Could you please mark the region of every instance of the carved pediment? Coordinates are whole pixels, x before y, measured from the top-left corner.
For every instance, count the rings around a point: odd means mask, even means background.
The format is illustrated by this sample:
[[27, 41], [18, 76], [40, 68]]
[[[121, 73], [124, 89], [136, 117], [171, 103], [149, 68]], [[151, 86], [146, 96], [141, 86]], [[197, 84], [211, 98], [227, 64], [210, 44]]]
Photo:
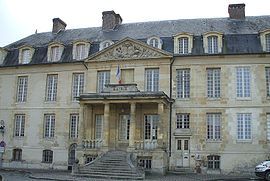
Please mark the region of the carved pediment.
[[158, 58], [171, 56], [170, 54], [164, 51], [151, 47], [148, 45], [138, 41], [127, 38], [101, 51], [92, 57], [91, 59], [98, 60], [111, 60], [132, 59], [139, 59], [154, 58]]

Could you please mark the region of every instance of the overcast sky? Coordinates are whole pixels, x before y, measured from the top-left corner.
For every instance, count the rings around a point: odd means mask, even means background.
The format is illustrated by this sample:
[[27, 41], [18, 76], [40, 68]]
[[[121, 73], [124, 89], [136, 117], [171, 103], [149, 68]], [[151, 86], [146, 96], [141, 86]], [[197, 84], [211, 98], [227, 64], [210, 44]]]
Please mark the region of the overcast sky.
[[35, 33], [35, 31], [40, 32], [47, 32], [52, 30], [52, 19], [59, 16], [67, 25], [67, 29], [93, 27], [101, 26], [102, 22], [102, 11], [114, 10], [115, 12], [120, 14], [123, 20], [123, 23], [127, 23], [147, 21], [154, 21], [180, 19], [205, 18], [224, 17], [228, 17], [228, 5], [238, 3], [246, 3], [246, 16], [270, 15], [270, 0], [131, 0], [50, 0], [0, 0], [0, 47], [4, 46]]

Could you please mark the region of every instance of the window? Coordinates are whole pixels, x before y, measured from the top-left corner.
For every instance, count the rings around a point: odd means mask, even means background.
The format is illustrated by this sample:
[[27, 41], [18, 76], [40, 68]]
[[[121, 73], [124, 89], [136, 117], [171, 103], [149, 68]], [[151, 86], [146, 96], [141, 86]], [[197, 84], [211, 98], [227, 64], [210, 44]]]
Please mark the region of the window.
[[57, 89], [58, 75], [48, 75], [47, 78], [46, 94], [46, 96], [45, 100], [50, 102], [51, 101], [56, 101], [57, 93]]
[[130, 123], [130, 116], [128, 115], [120, 115], [120, 120], [119, 127], [120, 125], [119, 131], [120, 129], [119, 135], [119, 139], [122, 140], [129, 140]]
[[105, 87], [105, 85], [109, 84], [110, 82], [110, 71], [98, 71], [97, 74], [97, 80], [98, 78], [97, 83], [97, 92], [99, 93], [103, 91]]
[[13, 156], [12, 160], [15, 161], [22, 161], [22, 149], [13, 149]]
[[144, 129], [145, 137], [144, 135], [145, 140], [157, 140], [158, 129], [158, 125], [159, 117], [158, 115], [145, 115], [145, 131]]
[[267, 97], [270, 97], [270, 67], [268, 67], [265, 69], [266, 77], [266, 90], [267, 94], [266, 92]]
[[82, 94], [83, 93], [84, 85], [84, 73], [74, 73], [73, 76], [72, 94], [72, 101], [77, 101], [77, 97], [79, 97], [81, 93]]
[[208, 98], [220, 98], [220, 69], [218, 68], [210, 68], [212, 69], [207, 69], [207, 94]]
[[44, 133], [44, 137], [47, 138], [52, 138], [54, 137], [55, 127], [55, 115], [53, 114], [45, 114], [44, 119], [45, 123], [44, 128], [45, 128]]
[[84, 160], [85, 164], [87, 164], [95, 160], [98, 156], [99, 155], [85, 155], [85, 162]]
[[68, 165], [72, 165], [71, 166], [76, 162], [76, 151], [77, 145], [78, 144], [74, 143], [70, 145], [69, 150], [68, 161]]
[[182, 150], [182, 140], [177, 140], [177, 150]]
[[178, 39], [179, 43], [179, 54], [188, 54], [188, 37], [182, 37]]
[[189, 98], [190, 96], [190, 70], [188, 69], [180, 69], [178, 70], [177, 71], [177, 98]]
[[14, 135], [17, 137], [22, 137], [24, 136], [25, 124], [25, 115], [23, 114], [17, 114], [19, 115], [15, 115], [15, 126], [14, 133], [15, 131]]
[[95, 134], [95, 139], [102, 139], [103, 137], [102, 132], [103, 134], [103, 117], [105, 116], [101, 115], [96, 115], [96, 119], [95, 130], [96, 131]]
[[21, 62], [19, 63], [23, 64], [27, 64], [31, 61], [31, 57], [32, 57], [30, 49], [23, 49], [21, 53]]
[[250, 68], [248, 67], [237, 67], [236, 70], [237, 88], [236, 86], [237, 97], [240, 98], [247, 98], [251, 97], [251, 93], [250, 86], [251, 88], [250, 79]]
[[218, 37], [216, 36], [209, 36], [207, 37], [208, 43], [208, 53], [210, 54], [214, 54], [218, 53]]
[[221, 114], [214, 113], [213, 115], [212, 113], [210, 114], [211, 113], [207, 114], [207, 139], [210, 140], [220, 140], [221, 138]]
[[77, 44], [76, 47], [76, 55], [75, 53], [76, 60], [80, 60], [86, 58], [87, 56], [87, 49], [85, 44]]
[[220, 169], [220, 156], [216, 155], [209, 155], [208, 157], [207, 155], [208, 163], [208, 169]]
[[43, 150], [43, 155], [42, 162], [45, 163], [52, 163], [53, 161], [53, 151], [49, 150]]
[[177, 150], [186, 150], [184, 151], [189, 150], [189, 140], [177, 140]]
[[110, 40], [106, 40], [102, 42], [101, 41], [99, 50], [102, 50], [112, 45], [114, 42]]
[[266, 52], [270, 52], [270, 33], [269, 33], [265, 35], [265, 39], [266, 45], [265, 43], [266, 48]]
[[138, 157], [138, 166], [143, 168], [146, 169], [151, 169], [152, 165], [152, 158], [150, 157]]
[[267, 140], [270, 141], [270, 113], [266, 115], [267, 123]]
[[251, 140], [251, 114], [249, 113], [240, 113], [238, 114], [237, 115], [237, 132], [238, 140]]
[[183, 114], [177, 114], [176, 128], [179, 129], [183, 128], [188, 129], [189, 129], [189, 114], [185, 113]]
[[64, 47], [61, 45], [57, 45], [53, 44], [49, 46], [48, 51], [48, 55], [47, 53], [48, 58], [48, 62], [55, 62], [60, 60], [61, 58]]
[[2, 65], [5, 59], [8, 52], [4, 49], [0, 47], [0, 65]]
[[134, 83], [134, 69], [122, 69], [121, 72], [121, 83], [126, 84], [130, 83]]
[[26, 76], [20, 76], [19, 78], [18, 76], [17, 89], [17, 102], [26, 102], [27, 98], [27, 93], [28, 81], [28, 77]]
[[70, 117], [70, 138], [78, 138], [79, 122], [79, 114], [71, 114]]
[[155, 91], [159, 91], [159, 69], [146, 69], [145, 72], [145, 91], [149, 91], [153, 92]]
[[162, 45], [162, 42], [160, 38], [156, 37], [150, 37], [152, 38], [148, 38], [147, 43], [149, 45], [153, 47], [161, 49]]

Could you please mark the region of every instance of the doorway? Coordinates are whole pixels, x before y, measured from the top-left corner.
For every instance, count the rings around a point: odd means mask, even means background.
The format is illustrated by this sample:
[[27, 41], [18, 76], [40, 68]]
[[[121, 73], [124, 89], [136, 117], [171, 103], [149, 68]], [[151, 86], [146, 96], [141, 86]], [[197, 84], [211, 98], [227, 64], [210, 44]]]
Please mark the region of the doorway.
[[190, 140], [188, 139], [182, 138], [184, 139], [180, 138], [182, 139], [177, 139], [176, 142], [176, 156], [177, 154], [176, 162], [176, 166], [179, 167], [190, 167]]

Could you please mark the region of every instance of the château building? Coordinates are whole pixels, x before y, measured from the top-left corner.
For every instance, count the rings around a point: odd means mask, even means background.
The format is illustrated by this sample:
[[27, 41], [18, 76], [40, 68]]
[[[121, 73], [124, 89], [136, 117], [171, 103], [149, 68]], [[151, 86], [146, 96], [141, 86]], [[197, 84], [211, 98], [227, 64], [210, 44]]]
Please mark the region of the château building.
[[0, 48], [0, 96], [1, 144], [2, 166], [9, 168], [27, 168], [70, 169], [77, 158], [81, 167], [111, 150], [120, 150], [131, 153], [132, 157], [139, 165], [152, 172], [162, 173], [179, 168], [189, 168], [196, 171], [211, 173], [225, 173], [239, 170], [269, 158], [270, 138], [270, 16], [259, 16], [245, 17], [245, 4], [232, 4], [228, 6], [229, 18], [185, 19], [122, 24], [122, 17], [113, 11], [102, 12], [102, 27], [67, 29], [65, 22], [58, 18], [53, 19], [52, 32], [36, 33], [4, 47]]

